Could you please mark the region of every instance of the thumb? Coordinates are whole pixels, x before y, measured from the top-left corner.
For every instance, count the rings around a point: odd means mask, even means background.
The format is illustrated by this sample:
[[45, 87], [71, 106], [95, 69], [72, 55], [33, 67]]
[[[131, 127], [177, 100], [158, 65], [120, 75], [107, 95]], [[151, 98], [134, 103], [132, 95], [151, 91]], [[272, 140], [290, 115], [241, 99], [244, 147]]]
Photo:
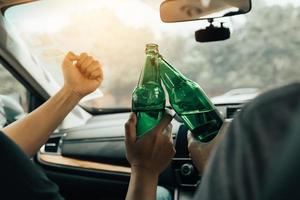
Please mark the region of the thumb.
[[191, 144], [194, 140], [194, 138], [191, 132], [189, 131], [188, 130], [187, 137], [188, 144]]
[[68, 52], [64, 59], [64, 63], [74, 63], [72, 62], [78, 60], [78, 56], [72, 52], [70, 52], [72, 51]]
[[131, 113], [129, 118], [127, 122], [125, 124], [125, 142], [127, 145], [131, 145], [131, 144], [135, 143], [136, 139], [136, 125], [137, 121], [136, 116], [134, 113]]
[[70, 50], [66, 56], [66, 58], [70, 60], [70, 61], [74, 61], [78, 59], [80, 57], [78, 56], [74, 53], [71, 51]]

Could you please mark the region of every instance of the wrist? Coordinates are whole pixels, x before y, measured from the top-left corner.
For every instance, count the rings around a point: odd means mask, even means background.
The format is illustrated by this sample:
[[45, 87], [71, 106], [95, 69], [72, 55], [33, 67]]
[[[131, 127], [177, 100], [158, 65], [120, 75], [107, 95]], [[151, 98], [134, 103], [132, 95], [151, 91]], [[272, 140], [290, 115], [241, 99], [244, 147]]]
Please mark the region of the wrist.
[[80, 93], [76, 92], [76, 91], [73, 87], [66, 85], [64, 85], [61, 90], [66, 96], [69, 96], [76, 101], [78, 101], [79, 102], [83, 97]]
[[139, 177], [141, 176], [146, 179], [151, 179], [151, 181], [156, 182], [157, 182], [159, 176], [159, 172], [156, 171], [152, 169], [142, 166], [133, 166], [131, 167], [132, 173], [132, 175]]
[[134, 166], [132, 165], [131, 169], [132, 169], [128, 191], [126, 197], [126, 199], [144, 199], [151, 200], [156, 199], [156, 191], [158, 180], [158, 173], [154, 172], [154, 171], [149, 169], [142, 166]]

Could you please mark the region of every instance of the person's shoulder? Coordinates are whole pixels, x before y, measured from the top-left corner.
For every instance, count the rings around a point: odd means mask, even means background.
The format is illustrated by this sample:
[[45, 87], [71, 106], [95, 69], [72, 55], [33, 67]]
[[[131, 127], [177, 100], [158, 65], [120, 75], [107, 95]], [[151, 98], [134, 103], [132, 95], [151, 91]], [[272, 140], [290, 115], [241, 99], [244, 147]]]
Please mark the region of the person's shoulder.
[[262, 94], [255, 99], [254, 103], [259, 104], [265, 104], [270, 102], [271, 100], [272, 102], [275, 100], [279, 103], [283, 101], [285, 101], [289, 98], [293, 97], [295, 98], [299, 98], [300, 96], [300, 83], [294, 83], [292, 84], [286, 85], [269, 91]]
[[247, 116], [247, 118], [252, 117], [255, 115], [262, 114], [260, 113], [279, 112], [287, 108], [290, 109], [294, 107], [296, 111], [296, 109], [300, 104], [300, 83], [294, 83], [274, 89], [273, 89], [260, 95], [252, 101], [246, 105], [245, 106], [243, 110], [243, 114]]

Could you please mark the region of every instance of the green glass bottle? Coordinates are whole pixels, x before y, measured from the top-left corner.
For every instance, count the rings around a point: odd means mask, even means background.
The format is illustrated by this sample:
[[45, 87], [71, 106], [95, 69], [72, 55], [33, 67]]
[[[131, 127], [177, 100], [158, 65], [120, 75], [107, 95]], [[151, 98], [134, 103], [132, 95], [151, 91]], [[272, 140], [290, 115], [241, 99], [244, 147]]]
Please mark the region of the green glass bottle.
[[202, 142], [207, 142], [214, 138], [217, 134], [223, 123], [223, 119], [218, 111], [197, 83], [188, 79], [178, 71], [175, 69], [160, 56], [159, 57], [159, 61], [160, 75], [169, 95], [169, 100], [172, 107], [175, 111], [180, 117], [188, 128], [197, 139]]
[[161, 80], [159, 75], [158, 62], [158, 45], [154, 44], [146, 44], [146, 59], [144, 67], [141, 72], [137, 87], [134, 89], [132, 97], [132, 111], [136, 113], [137, 117], [137, 123], [136, 127], [137, 131], [137, 136], [138, 138], [142, 136], [153, 128], [159, 123], [163, 116], [165, 111], [165, 94], [161, 84]]

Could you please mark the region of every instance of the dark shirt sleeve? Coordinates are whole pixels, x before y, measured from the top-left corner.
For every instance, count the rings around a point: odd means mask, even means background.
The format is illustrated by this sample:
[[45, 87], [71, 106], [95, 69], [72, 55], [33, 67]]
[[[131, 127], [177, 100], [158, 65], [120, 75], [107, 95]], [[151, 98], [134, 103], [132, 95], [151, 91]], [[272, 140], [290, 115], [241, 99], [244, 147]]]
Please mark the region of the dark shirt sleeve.
[[300, 122], [300, 106], [297, 113], [298, 114], [292, 122], [293, 123], [290, 130], [290, 134], [283, 147], [280, 151], [281, 151], [276, 158], [272, 160], [270, 169], [266, 175], [266, 179], [260, 200], [291, 200], [300, 199], [300, 192], [299, 188], [300, 182], [300, 173], [298, 173], [300, 166], [299, 154], [300, 154]]
[[8, 199], [15, 200], [13, 199], [43, 200], [59, 200], [63, 199], [59, 193], [58, 187], [52, 182], [46, 176], [30, 159], [19, 147], [4, 134], [0, 131], [0, 199]]
[[264, 185], [266, 172], [269, 170], [271, 161], [276, 158], [284, 142], [289, 134], [290, 123], [295, 116], [300, 103], [300, 84], [293, 84], [282, 88], [271, 91], [262, 95], [244, 107], [240, 113], [236, 116], [223, 139], [213, 153], [207, 165], [199, 188], [194, 199], [205, 200], [254, 200], [258, 198]]

